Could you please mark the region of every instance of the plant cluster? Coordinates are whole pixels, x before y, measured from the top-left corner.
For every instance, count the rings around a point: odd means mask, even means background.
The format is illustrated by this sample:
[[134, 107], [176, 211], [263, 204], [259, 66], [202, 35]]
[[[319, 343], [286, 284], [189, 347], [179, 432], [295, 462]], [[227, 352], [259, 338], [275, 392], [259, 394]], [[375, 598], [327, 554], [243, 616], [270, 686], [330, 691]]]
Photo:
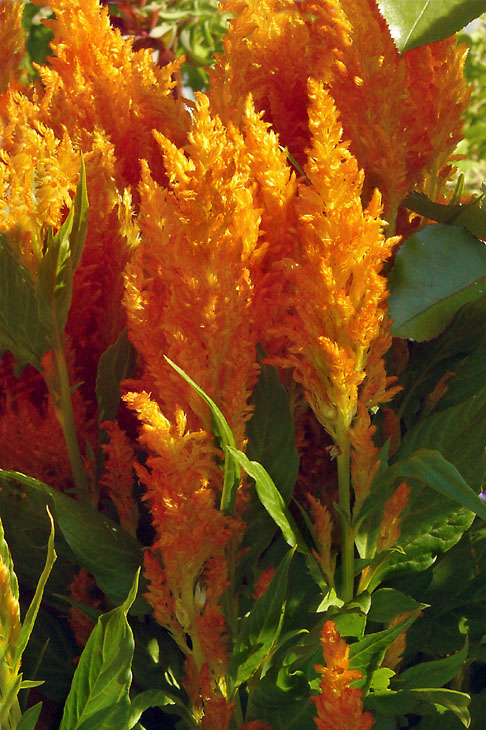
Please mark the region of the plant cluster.
[[26, 74], [25, 32], [34, 15], [17, 0], [0, 1], [0, 725], [10, 730], [156, 730], [308, 730], [376, 730], [480, 727], [486, 703], [485, 607], [486, 328], [486, 215], [481, 198], [466, 194], [452, 167], [470, 94], [463, 70], [467, 48], [453, 34], [485, 8], [454, 0], [444, 16], [441, 0], [406, 4], [390, 0], [227, 0], [229, 28], [209, 76], [208, 91], [187, 102], [177, 86], [182, 60], [154, 59], [152, 40], [164, 38], [187, 4], [117, 4], [117, 12], [96, 0], [49, 0], [41, 4], [53, 54]]

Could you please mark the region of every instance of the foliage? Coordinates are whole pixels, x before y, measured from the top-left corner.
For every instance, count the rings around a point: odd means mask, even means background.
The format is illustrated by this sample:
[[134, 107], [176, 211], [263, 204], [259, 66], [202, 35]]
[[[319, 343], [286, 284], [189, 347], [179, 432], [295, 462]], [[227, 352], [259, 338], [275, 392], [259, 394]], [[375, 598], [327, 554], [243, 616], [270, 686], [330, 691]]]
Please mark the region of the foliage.
[[[0, 73], [0, 350], [0, 725], [8, 730], [150, 730], [161, 727], [194, 730], [347, 730], [482, 727], [485, 706], [486, 436], [486, 221], [483, 197], [465, 196], [460, 178], [449, 196], [445, 188], [468, 94], [462, 76], [462, 53], [449, 36], [485, 10], [482, 1], [339, 3], [281, 0], [230, 2], [218, 16], [213, 0], [110, 3], [103, 13], [97, 0], [58, 0], [22, 7], [0, 1], [1, 18], [27, 33], [27, 52], [19, 66], [18, 32], [0, 25], [0, 36], [12, 61]], [[208, 88], [189, 109], [174, 88], [178, 71], [168, 51], [188, 57], [181, 73], [194, 89]], [[473, 101], [474, 131], [466, 140], [472, 155], [483, 154], [479, 101]], [[230, 14], [234, 18], [222, 54], [212, 63]], [[48, 41], [56, 61], [45, 63]]]

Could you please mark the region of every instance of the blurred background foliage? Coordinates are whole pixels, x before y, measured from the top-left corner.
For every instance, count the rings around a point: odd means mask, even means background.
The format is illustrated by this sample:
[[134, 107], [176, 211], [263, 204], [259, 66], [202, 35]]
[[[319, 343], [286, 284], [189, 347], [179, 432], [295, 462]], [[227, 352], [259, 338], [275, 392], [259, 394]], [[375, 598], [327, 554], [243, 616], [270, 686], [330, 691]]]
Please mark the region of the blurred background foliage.
[[464, 139], [458, 147], [457, 154], [462, 154], [466, 157], [458, 163], [459, 170], [464, 173], [466, 187], [475, 193], [486, 180], [486, 16], [482, 16], [471, 24], [459, 34], [459, 39], [471, 47], [465, 65], [465, 74], [472, 87], [471, 101], [465, 116]]
[[[151, 50], [156, 63], [164, 65], [175, 58], [185, 57], [181, 72], [185, 96], [192, 96], [193, 91], [206, 89], [208, 80], [207, 68], [213, 63], [213, 55], [222, 50], [222, 39], [227, 27], [228, 13], [218, 10], [220, 0], [169, 0], [150, 2], [143, 0], [117, 0], [111, 2], [101, 1], [108, 6], [112, 25], [118, 28], [124, 37], [133, 37], [134, 49], [146, 48]], [[29, 77], [35, 77], [33, 62], [44, 63], [49, 52], [48, 45], [53, 33], [42, 25], [42, 20], [53, 14], [48, 9], [26, 2], [23, 21], [27, 36], [27, 47], [28, 57], [25, 70]]]

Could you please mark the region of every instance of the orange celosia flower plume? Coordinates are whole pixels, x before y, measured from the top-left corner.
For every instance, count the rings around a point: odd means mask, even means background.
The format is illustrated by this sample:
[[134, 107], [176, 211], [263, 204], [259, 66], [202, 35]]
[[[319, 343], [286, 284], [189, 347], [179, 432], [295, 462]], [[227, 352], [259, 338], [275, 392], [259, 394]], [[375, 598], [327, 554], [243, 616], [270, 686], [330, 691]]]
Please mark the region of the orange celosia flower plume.
[[[350, 140], [352, 152], [365, 172], [364, 197], [368, 201], [374, 187], [379, 187], [384, 198], [385, 218], [393, 224], [398, 205], [411, 188], [422, 184], [428, 175], [436, 180], [438, 172], [447, 162], [461, 136], [461, 116], [468, 102], [468, 93], [462, 73], [465, 51], [453, 38], [414, 50], [400, 57], [375, 0], [307, 0], [297, 3], [292, 0], [232, 0], [224, 6], [235, 14], [224, 49], [211, 76], [211, 101], [224, 119], [238, 119], [239, 100], [252, 90], [257, 109], [262, 109], [281, 139], [301, 165], [305, 162], [305, 151], [309, 142], [306, 120], [307, 106], [306, 79], [310, 76], [322, 82], [330, 92], [341, 115], [345, 139]], [[426, 107], [427, 124], [421, 111]]]
[[[199, 95], [187, 144], [182, 150], [161, 134], [156, 135], [170, 180], [169, 190], [159, 186], [145, 163], [140, 188], [140, 244], [127, 267], [125, 305], [128, 317], [129, 336], [141, 356], [142, 376], [128, 383], [125, 401], [137, 414], [142, 424], [140, 441], [149, 453], [147, 468], [135, 467], [146, 488], [157, 537], [150, 553], [146, 554], [145, 569], [150, 582], [147, 597], [159, 622], [167, 627], [187, 656], [185, 685], [202, 726], [225, 729], [232, 710], [224, 696], [224, 675], [228, 660], [228, 631], [221, 607], [221, 596], [229, 585], [229, 561], [241, 537], [241, 518], [223, 513], [218, 507], [222, 486], [221, 457], [214, 444], [209, 409], [199, 396], [162, 357], [166, 355], [177, 364], [216, 402], [228, 420], [239, 449], [245, 445], [245, 425], [251, 412], [248, 402], [258, 375], [256, 356], [257, 330], [253, 325], [252, 305], [261, 263], [269, 246], [262, 223], [286, 219], [286, 203], [279, 205], [277, 197], [283, 190], [283, 199], [296, 184], [274, 137], [256, 114], [249, 99], [245, 105], [241, 132], [231, 125], [226, 129], [217, 116], [211, 116], [207, 98]], [[241, 515], [246, 500], [243, 484], [237, 493], [236, 512]]]
[[363, 712], [362, 693], [360, 689], [350, 687], [350, 683], [362, 676], [358, 670], [349, 670], [349, 647], [336, 629], [334, 622], [328, 621], [324, 624], [321, 634], [321, 643], [326, 666], [315, 665], [315, 669], [322, 675], [320, 685], [321, 695], [311, 698], [316, 705], [318, 716], [315, 720], [318, 730], [370, 730], [374, 721], [370, 712]]
[[[86, 425], [79, 432], [81, 444], [88, 438], [96, 451], [96, 402], [94, 387], [99, 356], [116, 338], [125, 323], [125, 315], [121, 305], [123, 286], [122, 274], [133, 243], [131, 219], [137, 208], [135, 188], [133, 201], [126, 189], [139, 183], [141, 170], [140, 157], [151, 160], [152, 174], [160, 181], [166, 180], [163, 162], [152, 134], [154, 128], [164, 131], [180, 144], [185, 141], [190, 117], [180, 102], [176, 102], [172, 95], [171, 67], [156, 68], [148, 51], [132, 52], [131, 44], [110, 26], [106, 8], [101, 10], [98, 0], [53, 1], [49, 5], [57, 17], [49, 23], [54, 32], [52, 65], [38, 68], [43, 86], [22, 91], [12, 85], [3, 94], [0, 105], [0, 128], [2, 139], [0, 158], [0, 227], [34, 277], [41, 254], [43, 232], [46, 224], [58, 228], [64, 220], [77, 184], [82, 152], [86, 166], [88, 195], [90, 202], [88, 233], [83, 257], [75, 275], [71, 308], [66, 329], [66, 340], [71, 342], [72, 383], [83, 381], [78, 394], [84, 401]], [[24, 404], [1, 404], [0, 429], [16, 437], [18, 446], [32, 442], [32, 428], [38, 428], [50, 411], [45, 402], [47, 395], [28, 369], [21, 377], [18, 392], [20, 399], [37, 388], [36, 403], [30, 396]], [[51, 448], [45, 461], [55, 473], [55, 463], [65, 461], [62, 439], [57, 439], [58, 456], [54, 457]], [[1, 364], [0, 382], [10, 382], [12, 373], [9, 362], [4, 359]], [[1, 464], [11, 448], [9, 435], [2, 443]], [[33, 406], [37, 409], [30, 418], [25, 419], [25, 413]]]
[[24, 33], [22, 27], [22, 20], [23, 4], [17, 0], [0, 0], [0, 114], [2, 111], [2, 96], [9, 86], [15, 84], [19, 77], [19, 66], [24, 54]]
[[383, 237], [379, 194], [375, 193], [367, 209], [363, 209], [360, 198], [363, 176], [347, 147], [341, 140], [341, 128], [332, 99], [318, 82], [309, 80], [310, 106], [309, 110], [312, 145], [305, 170], [312, 186], [300, 184], [297, 206], [299, 216], [295, 260], [287, 263], [287, 275], [295, 284], [293, 297], [289, 303], [293, 310], [276, 335], [287, 335], [287, 355], [277, 358], [278, 364], [294, 368], [294, 377], [303, 384], [307, 399], [320, 422], [337, 443], [349, 432], [358, 408], [358, 389], [365, 379], [372, 346], [382, 335], [386, 321], [387, 280], [379, 273], [391, 252], [394, 241]]

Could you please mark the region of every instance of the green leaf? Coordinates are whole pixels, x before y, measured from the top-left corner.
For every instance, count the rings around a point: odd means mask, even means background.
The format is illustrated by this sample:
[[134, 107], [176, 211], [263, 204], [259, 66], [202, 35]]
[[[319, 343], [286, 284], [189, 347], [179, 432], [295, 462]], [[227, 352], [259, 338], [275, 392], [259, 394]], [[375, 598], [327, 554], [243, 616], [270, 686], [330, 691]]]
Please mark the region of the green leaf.
[[22, 716], [19, 722], [16, 727], [16, 730], [34, 730], [36, 726], [42, 707], [42, 702], [38, 702], [38, 703], [28, 709]]
[[62, 337], [71, 303], [74, 272], [81, 257], [85, 241], [87, 229], [87, 200], [85, 166], [81, 157], [81, 171], [76, 193], [69, 214], [61, 227], [54, 236], [50, 228], [47, 229], [44, 245], [45, 251], [38, 270], [37, 293], [40, 306], [39, 310], [49, 331], [55, 331]]
[[44, 589], [57, 556], [54, 547], [54, 523], [51, 514], [47, 508], [51, 526], [45, 566], [40, 577], [33, 597], [24, 619], [20, 633], [15, 655], [14, 664], [20, 660], [31, 635], [38, 612], [44, 591]]
[[40, 370], [41, 366], [41, 358], [51, 345], [50, 332], [39, 312], [39, 303], [36, 296], [34, 281], [30, 273], [21, 263], [17, 254], [11, 247], [5, 236], [0, 232], [0, 345], [10, 351], [17, 358], [30, 364]]
[[401, 53], [422, 45], [444, 39], [464, 27], [472, 20], [486, 11], [486, 0], [378, 0], [378, 6], [388, 25], [396, 46]]
[[299, 467], [299, 459], [295, 443], [295, 428], [289, 405], [287, 392], [280, 379], [276, 368], [266, 365], [262, 365], [258, 382], [253, 394], [251, 402], [254, 406], [254, 412], [247, 426], [248, 444], [246, 450], [246, 454], [251, 461], [256, 461], [264, 467], [273, 480], [286, 503], [290, 500], [295, 484]]
[[118, 409], [121, 395], [120, 383], [126, 378], [131, 377], [135, 368], [137, 353], [129, 341], [126, 327], [120, 334], [115, 342], [101, 355], [98, 365], [96, 383], [96, 392], [99, 415], [99, 423], [114, 420]]
[[226, 447], [236, 447], [233, 435], [227, 422], [217, 405], [213, 401], [181, 368], [171, 361], [168, 357], [164, 356], [167, 362], [183, 377], [208, 405], [211, 411], [213, 426], [213, 433], [220, 441], [221, 447], [225, 454], [224, 471], [224, 478], [221, 502], [221, 510], [233, 513], [237, 488], [239, 481], [239, 469], [237, 463], [233, 457], [231, 450]]
[[486, 245], [460, 227], [435, 224], [426, 227], [409, 237], [399, 249], [389, 279], [390, 294], [389, 303], [390, 316], [394, 321], [392, 328], [394, 336], [421, 341], [433, 338], [442, 332], [456, 312], [466, 303], [480, 296], [486, 288]]
[[[380, 666], [383, 660], [386, 650], [391, 643], [416, 620], [420, 609], [412, 611], [412, 614], [395, 625], [380, 632], [369, 634], [350, 646], [350, 668], [361, 672], [363, 679], [356, 682], [356, 686], [358, 686], [366, 693], [372, 679], [373, 674]], [[425, 607], [421, 605], [420, 608]]]
[[[299, 460], [295, 444], [295, 429], [286, 391], [274, 366], [262, 365], [260, 376], [252, 397], [254, 412], [247, 426], [248, 443], [246, 449], [246, 454], [250, 461], [256, 461], [264, 467], [274, 482], [285, 503], [289, 503], [295, 485], [299, 464]], [[277, 527], [261, 503], [256, 493], [252, 490], [246, 517], [246, 529], [244, 539], [245, 550], [239, 567], [243, 574], [252, 566], [272, 540]]]
[[421, 604], [417, 603], [412, 597], [392, 588], [384, 588], [376, 591], [372, 594], [372, 601], [370, 610], [368, 614], [368, 620], [381, 623], [386, 623], [397, 616], [406, 613], [419, 609]]
[[75, 642], [67, 621], [59, 620], [59, 615], [54, 613], [44, 605], [39, 611], [31, 637], [22, 658], [22, 667], [25, 675], [29, 676], [40, 677], [45, 681], [42, 687], [42, 695], [47, 698], [59, 703], [64, 703], [70, 687], [76, 659], [79, 655], [79, 647]]
[[[22, 484], [38, 493], [43, 493], [50, 502], [60, 530], [79, 563], [93, 574], [100, 589], [107, 594], [114, 603], [119, 603], [130, 587], [131, 577], [143, 561], [142, 549], [140, 543], [121, 527], [86, 503], [80, 503], [37, 480], [19, 473], [0, 470], [0, 479], [7, 482], [11, 480]], [[140, 615], [149, 613], [150, 609], [140, 594], [132, 609], [132, 613]]]
[[249, 460], [244, 453], [234, 448], [228, 447], [228, 450], [234, 457], [247, 474], [255, 480], [255, 487], [259, 498], [264, 507], [281, 530], [285, 541], [292, 547], [297, 546], [300, 552], [309, 553], [309, 552], [295, 522], [282, 497], [271, 478], [262, 465]]
[[[477, 493], [481, 491], [481, 486], [486, 467], [486, 455], [484, 447], [486, 443], [486, 383], [473, 396], [459, 404], [437, 412], [420, 420], [418, 424], [405, 435], [399, 453], [399, 459], [408, 458], [419, 448], [433, 449], [447, 455], [447, 459], [461, 474], [476, 494], [473, 501], [479, 506]], [[484, 501], [480, 500], [480, 515], [484, 520], [486, 513]], [[451, 399], [456, 400], [454, 393], [454, 382], [451, 381]], [[472, 505], [457, 499], [464, 506], [473, 509]]]
[[176, 708], [178, 716], [186, 721], [190, 727], [195, 727], [194, 718], [182, 701], [176, 696], [168, 692], [157, 689], [151, 689], [140, 693], [131, 701], [130, 714], [128, 729], [135, 727], [143, 712], [152, 707], [166, 707], [170, 706]]
[[[417, 450], [409, 457], [399, 461], [391, 466], [383, 475], [376, 485], [376, 492], [392, 484], [398, 479], [411, 479], [423, 482], [441, 494], [478, 515], [483, 519], [486, 519], [486, 504], [468, 485], [454, 465], [445, 459], [439, 451], [421, 448]], [[360, 514], [360, 518], [373, 512], [375, 499], [373, 495], [365, 501]]]
[[475, 237], [482, 240], [486, 239], [486, 212], [483, 207], [482, 202], [482, 196], [467, 204], [446, 205], [437, 203], [430, 200], [423, 193], [412, 192], [402, 203], [403, 206], [429, 219], [440, 223], [464, 227]]
[[470, 697], [466, 694], [447, 689], [425, 689], [404, 690], [397, 692], [389, 691], [372, 693], [365, 699], [365, 708], [379, 714], [396, 716], [408, 714], [425, 715], [434, 713], [436, 706], [443, 707], [453, 712], [461, 721], [465, 727], [469, 727], [470, 719], [468, 708]]
[[59, 730], [129, 730], [130, 705], [129, 694], [132, 679], [131, 666], [134, 649], [133, 635], [127, 619], [127, 614], [137, 594], [139, 570], [127, 597], [121, 606], [100, 617], [82, 653], [74, 675], [72, 686], [66, 702]]
[[468, 642], [466, 638], [464, 645], [460, 651], [448, 657], [433, 661], [423, 662], [411, 667], [402, 672], [397, 679], [399, 683], [400, 689], [433, 688], [442, 687], [455, 678], [460, 670], [464, 667], [468, 654]]
[[257, 684], [249, 699], [246, 717], [247, 721], [256, 720], [270, 724], [273, 730], [301, 730], [314, 727], [314, 720], [316, 713], [315, 704], [309, 700], [311, 693], [308, 681], [302, 671], [289, 673], [287, 669], [283, 667], [280, 671], [272, 670], [261, 679]]
[[268, 588], [256, 602], [250, 613], [243, 618], [229, 666], [228, 673], [232, 678], [234, 690], [257, 672], [275, 645], [280, 634], [285, 607], [289, 566], [295, 550], [290, 550], [278, 567]]

